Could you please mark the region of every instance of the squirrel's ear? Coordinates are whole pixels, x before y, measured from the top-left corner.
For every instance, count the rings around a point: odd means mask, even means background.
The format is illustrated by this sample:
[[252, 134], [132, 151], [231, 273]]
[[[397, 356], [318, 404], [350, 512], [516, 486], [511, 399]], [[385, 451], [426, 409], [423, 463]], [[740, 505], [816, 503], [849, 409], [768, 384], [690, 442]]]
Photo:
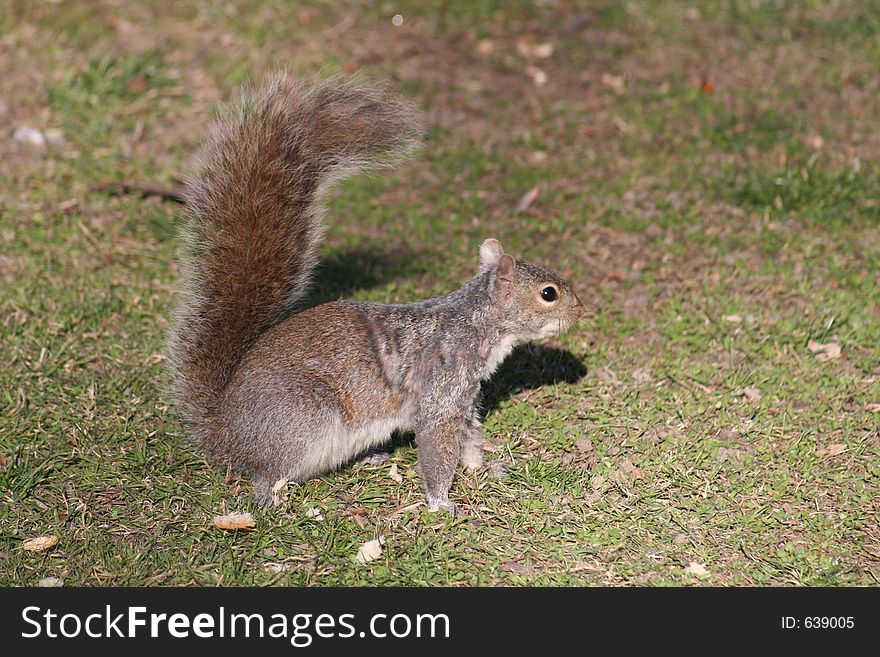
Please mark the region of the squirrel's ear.
[[499, 241], [493, 238], [489, 238], [484, 241], [481, 246], [479, 251], [480, 259], [480, 267], [486, 267], [496, 265], [504, 254], [503, 249]]
[[515, 281], [516, 273], [516, 264], [514, 258], [509, 255], [502, 255], [498, 261], [496, 269], [496, 288], [499, 288], [511, 286]]

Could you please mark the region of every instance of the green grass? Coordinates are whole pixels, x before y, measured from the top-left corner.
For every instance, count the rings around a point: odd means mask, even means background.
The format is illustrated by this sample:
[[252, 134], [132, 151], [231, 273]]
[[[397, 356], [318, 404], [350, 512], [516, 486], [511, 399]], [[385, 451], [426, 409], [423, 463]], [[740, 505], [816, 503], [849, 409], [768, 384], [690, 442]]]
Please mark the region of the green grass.
[[[0, 20], [0, 35], [16, 52], [0, 56], [0, 114], [8, 125], [60, 130], [64, 141], [34, 149], [5, 136], [0, 143], [0, 564], [0, 585], [29, 585], [54, 575], [69, 585], [875, 585], [880, 583], [880, 415], [880, 146], [876, 140], [879, 7], [874, 3], [701, 2], [698, 13], [675, 3], [438, 3], [366, 4], [360, 11], [335, 2], [284, 3], [252, 0], [234, 5], [158, 2], [108, 10], [84, 1], [40, 6], [17, 2]], [[422, 499], [414, 447], [406, 435], [393, 439], [390, 463], [343, 469], [291, 488], [279, 509], [257, 509], [248, 483], [211, 467], [190, 442], [166, 394], [162, 352], [173, 298], [178, 208], [158, 201], [88, 191], [95, 182], [128, 181], [167, 183], [193, 167], [190, 155], [219, 101], [275, 63], [303, 72], [353, 70], [391, 80], [427, 110], [427, 146], [414, 162], [391, 175], [351, 180], [331, 201], [328, 242], [313, 301], [350, 297], [398, 303], [448, 291], [475, 269], [480, 239], [497, 236], [511, 253], [559, 268], [592, 307], [592, 317], [560, 340], [519, 350], [485, 387], [487, 434], [496, 450], [486, 458], [505, 469], [458, 475], [451, 495], [464, 513], [455, 518], [411, 507]], [[212, 516], [239, 509], [255, 513], [257, 531], [227, 534], [212, 527]], [[388, 539], [382, 558], [364, 566], [354, 561], [359, 545], [380, 535]], [[60, 541], [46, 553], [22, 550], [23, 541], [49, 533]], [[839, 344], [841, 358], [819, 361], [810, 341]], [[520, 198], [535, 186], [540, 193], [526, 213], [515, 211]], [[554, 45], [546, 59], [528, 54], [533, 43]], [[527, 65], [546, 72], [547, 84], [535, 86]], [[706, 579], [684, 572], [692, 561], [706, 566]]]

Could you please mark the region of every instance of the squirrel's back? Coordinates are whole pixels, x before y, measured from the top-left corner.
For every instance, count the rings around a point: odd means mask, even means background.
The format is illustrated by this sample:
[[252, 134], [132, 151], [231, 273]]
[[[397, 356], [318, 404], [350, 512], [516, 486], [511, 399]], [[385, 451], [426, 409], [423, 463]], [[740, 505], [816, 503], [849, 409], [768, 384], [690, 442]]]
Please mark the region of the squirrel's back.
[[208, 452], [217, 455], [217, 408], [223, 392], [242, 359], [255, 341], [303, 297], [315, 266], [323, 234], [321, 198], [335, 182], [362, 170], [395, 164], [414, 150], [422, 133], [415, 105], [390, 96], [375, 86], [341, 81], [335, 78], [308, 85], [277, 73], [259, 90], [246, 93], [228, 117], [218, 121], [202, 152], [202, 172], [187, 182], [185, 200], [184, 252], [181, 261], [181, 301], [175, 313], [168, 349], [174, 399]]

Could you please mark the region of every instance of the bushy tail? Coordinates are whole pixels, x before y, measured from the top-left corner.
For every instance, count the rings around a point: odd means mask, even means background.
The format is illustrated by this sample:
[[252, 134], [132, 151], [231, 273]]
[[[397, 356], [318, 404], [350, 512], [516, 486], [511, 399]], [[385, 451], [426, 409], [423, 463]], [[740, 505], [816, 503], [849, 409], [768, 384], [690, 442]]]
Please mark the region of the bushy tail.
[[276, 73], [259, 91], [247, 92], [227, 118], [218, 121], [202, 152], [203, 173], [187, 182], [185, 197], [184, 255], [181, 260], [181, 301], [175, 314], [168, 350], [174, 396], [186, 419], [198, 426], [208, 422], [219, 396], [252, 343], [304, 295], [317, 260], [323, 235], [321, 198], [334, 183], [361, 170], [391, 165], [407, 157], [419, 144], [421, 129], [416, 106], [388, 95], [380, 88], [332, 79], [309, 85]]

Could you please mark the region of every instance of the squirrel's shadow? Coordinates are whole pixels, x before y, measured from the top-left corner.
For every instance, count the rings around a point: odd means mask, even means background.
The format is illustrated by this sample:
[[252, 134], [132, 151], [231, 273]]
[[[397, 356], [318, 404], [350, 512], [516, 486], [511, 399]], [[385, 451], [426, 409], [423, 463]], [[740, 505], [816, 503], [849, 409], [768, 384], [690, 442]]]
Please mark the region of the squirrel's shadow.
[[314, 277], [305, 305], [309, 307], [349, 297], [357, 291], [368, 290], [385, 284], [393, 280], [413, 277], [425, 271], [423, 254], [409, 251], [371, 247], [367, 247], [335, 252], [322, 258]]
[[560, 383], [576, 384], [587, 372], [584, 365], [570, 352], [562, 349], [540, 345], [527, 344], [516, 348], [500, 366], [489, 380], [482, 385], [481, 420], [499, 406], [502, 401], [522, 391]]

